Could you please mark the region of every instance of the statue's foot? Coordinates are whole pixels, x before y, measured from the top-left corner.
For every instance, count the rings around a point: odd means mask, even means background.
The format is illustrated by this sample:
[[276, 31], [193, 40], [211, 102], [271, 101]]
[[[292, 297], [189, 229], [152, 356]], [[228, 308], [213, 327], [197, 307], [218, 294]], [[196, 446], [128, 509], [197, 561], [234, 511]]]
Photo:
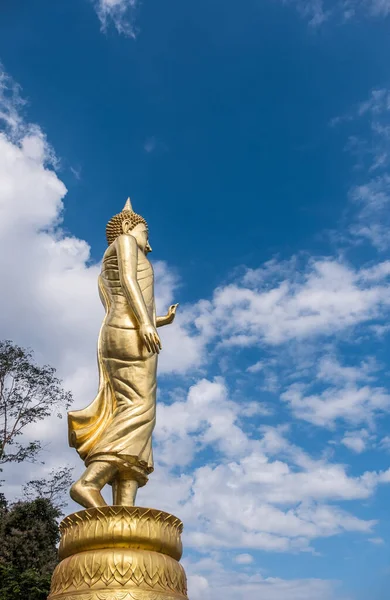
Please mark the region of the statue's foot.
[[70, 490], [70, 495], [73, 500], [87, 509], [96, 507], [105, 506], [107, 505], [100, 491], [97, 487], [90, 485], [84, 485], [80, 480], [73, 484]]

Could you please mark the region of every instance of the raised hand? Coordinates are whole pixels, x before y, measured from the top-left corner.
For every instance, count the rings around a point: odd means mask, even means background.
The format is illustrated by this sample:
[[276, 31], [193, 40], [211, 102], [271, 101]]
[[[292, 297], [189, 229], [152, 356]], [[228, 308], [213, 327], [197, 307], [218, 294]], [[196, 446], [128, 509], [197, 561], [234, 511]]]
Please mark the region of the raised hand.
[[167, 319], [167, 324], [171, 324], [173, 322], [176, 315], [177, 306], [178, 308], [179, 304], [177, 303], [175, 304], [170, 306], [168, 310]]
[[174, 320], [176, 313], [177, 308], [180, 304], [174, 304], [169, 307], [167, 315], [159, 317], [157, 317], [156, 322], [157, 327], [165, 326], [166, 325], [171, 324]]

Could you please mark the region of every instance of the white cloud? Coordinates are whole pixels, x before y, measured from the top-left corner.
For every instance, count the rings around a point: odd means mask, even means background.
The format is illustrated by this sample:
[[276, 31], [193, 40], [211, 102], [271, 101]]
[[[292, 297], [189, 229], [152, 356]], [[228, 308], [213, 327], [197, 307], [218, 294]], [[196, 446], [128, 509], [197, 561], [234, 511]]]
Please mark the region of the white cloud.
[[298, 12], [308, 23], [312, 27], [317, 27], [322, 25], [331, 19], [338, 21], [345, 24], [354, 18], [367, 18], [371, 17], [378, 18], [380, 17], [385, 18], [390, 14], [390, 0], [340, 0], [336, 2], [332, 2], [325, 0], [282, 0], [286, 5], [293, 4]]
[[[333, 428], [341, 422], [356, 426], [363, 424], [367, 425], [370, 429], [375, 429], [375, 418], [390, 411], [390, 395], [386, 388], [374, 385], [379, 367], [372, 357], [355, 366], [342, 366], [333, 355], [325, 355], [319, 360], [315, 375], [308, 374], [307, 382], [299, 381], [288, 386], [281, 396], [282, 401], [287, 402], [295, 417], [321, 427]], [[342, 441], [344, 445], [358, 452], [364, 450], [369, 437], [369, 433], [363, 430], [361, 432], [347, 433]]]
[[[351, 190], [351, 198], [359, 207], [356, 223], [351, 226], [351, 232], [354, 236], [368, 240], [374, 246], [381, 251], [386, 250], [389, 245], [389, 236], [388, 234], [390, 222], [388, 217], [390, 201], [390, 177], [386, 174], [367, 181], [367, 183], [357, 186]], [[384, 156], [381, 152], [382, 162]]]
[[264, 366], [264, 361], [259, 361], [247, 368], [247, 371], [250, 373], [258, 373], [264, 370], [265, 364]]
[[379, 444], [379, 448], [387, 452], [389, 452], [390, 450], [390, 436], [386, 435], [380, 440]]
[[[354, 2], [350, 0], [340, 0], [334, 3], [327, 0], [280, 0], [281, 4], [294, 7], [298, 14], [314, 29], [324, 25], [328, 21], [336, 19], [345, 24], [355, 17], [359, 16], [370, 17], [387, 17], [390, 12], [390, 0], [358, 0]], [[119, 33], [134, 38], [136, 37], [135, 12], [140, 4], [140, 0], [92, 0], [101, 23], [102, 30], [105, 32], [111, 20]]]
[[22, 107], [24, 103], [20, 95], [19, 87], [8, 75], [5, 71], [1, 63], [0, 64], [0, 123], [3, 122], [9, 129], [11, 133], [15, 133], [19, 128], [21, 126], [22, 120], [20, 115], [18, 109]]
[[362, 430], [359, 432], [349, 432], [343, 437], [342, 442], [345, 446], [354, 452], [358, 454], [364, 452], [367, 446], [368, 437], [368, 433], [366, 430]]
[[97, 13], [100, 20], [103, 32], [107, 29], [109, 23], [111, 20], [118, 32], [119, 33], [135, 38], [136, 32], [134, 22], [134, 14], [138, 4], [138, 0], [92, 0], [96, 8]]
[[[163, 374], [168, 373], [172, 373], [183, 374], [202, 366], [205, 358], [205, 346], [207, 341], [203, 335], [193, 335], [186, 319], [186, 309], [179, 307], [175, 321], [171, 326], [162, 328], [159, 332], [162, 342], [163, 350], [159, 357], [159, 373]], [[156, 292], [158, 295], [158, 285], [159, 283], [156, 277]], [[166, 313], [166, 309], [162, 312]]]
[[218, 597], [227, 600], [236, 600], [243, 597], [247, 600], [279, 600], [313, 600], [348, 600], [345, 596], [339, 595], [337, 582], [315, 579], [303, 579], [289, 580], [276, 577], [266, 577], [257, 571], [253, 570], [248, 573], [225, 568], [219, 561], [213, 561], [209, 564], [203, 560], [196, 562], [187, 561], [185, 565], [188, 574], [189, 594], [192, 600], [213, 600]]
[[308, 21], [309, 25], [313, 27], [317, 27], [321, 25], [328, 19], [330, 15], [330, 11], [325, 9], [323, 0], [291, 0], [285, 0], [286, 4], [294, 3], [299, 13], [302, 17]]
[[207, 466], [196, 470], [190, 499], [179, 510], [187, 524], [185, 539], [186, 545], [200, 548], [240, 548], [283, 552], [294, 551], [307, 551], [311, 549], [311, 541], [319, 537], [329, 537], [345, 532], [371, 533], [376, 521], [361, 520], [345, 511], [323, 502], [328, 498], [341, 500], [369, 497], [381, 479], [374, 473], [360, 479], [349, 478], [340, 465], [318, 464], [310, 469], [295, 472], [286, 462], [268, 460], [263, 454], [252, 454], [240, 461], [219, 465], [215, 467]]
[[[357, 112], [359, 116], [369, 113], [372, 115], [377, 115], [386, 112], [390, 109], [390, 92], [385, 88], [372, 90], [369, 98], [358, 105]], [[375, 0], [370, 3], [375, 4]]]
[[388, 0], [366, 0], [369, 8], [374, 16], [380, 16], [387, 17], [390, 13], [390, 1]]
[[[389, 212], [390, 194], [390, 178], [388, 174], [388, 168], [390, 164], [390, 90], [386, 88], [373, 89], [368, 98], [359, 104], [348, 114], [331, 120], [333, 125], [339, 124], [343, 122], [354, 123], [358, 120], [360, 133], [350, 135], [349, 142], [347, 148], [357, 159], [357, 164], [360, 172], [365, 174], [361, 181], [350, 189], [350, 199], [355, 212], [349, 230], [355, 243], [368, 242], [381, 252], [387, 250], [389, 246], [389, 239], [388, 232], [390, 224]], [[381, 1], [372, 0], [363, 3], [371, 12], [385, 16], [390, 4], [387, 0]], [[363, 125], [365, 133], [361, 133]]]
[[253, 556], [249, 554], [240, 554], [235, 557], [235, 561], [237, 564], [241, 564], [246, 565], [250, 564], [254, 562]]
[[373, 544], [376, 545], [384, 545], [384, 543], [385, 543], [383, 539], [379, 537], [374, 537], [376, 538], [369, 538], [368, 541]]
[[[390, 304], [389, 284], [386, 278], [387, 273], [381, 272], [378, 267], [358, 270], [340, 260], [321, 258], [309, 260], [302, 272], [293, 271], [279, 280], [273, 281], [271, 285], [264, 286], [261, 278], [258, 285], [253, 270], [251, 274], [252, 286], [248, 288], [241, 280], [217, 289], [211, 301], [200, 301], [191, 311], [189, 322], [196, 327], [199, 335], [204, 340], [217, 339], [222, 331], [224, 347], [231, 346], [249, 347], [264, 344], [277, 345], [292, 340], [302, 340], [321, 336], [329, 336], [360, 324], [371, 322], [375, 319], [385, 318]], [[376, 278], [370, 278], [370, 272], [375, 272]]]
[[334, 356], [326, 355], [321, 358], [318, 367], [318, 378], [324, 381], [338, 384], [343, 383], [356, 383], [360, 381], [369, 381], [373, 379], [371, 373], [377, 369], [374, 359], [355, 366], [342, 366]]
[[332, 427], [341, 419], [353, 425], [365, 424], [372, 426], [373, 420], [377, 413], [389, 412], [390, 406], [390, 396], [386, 389], [380, 387], [348, 385], [341, 388], [327, 388], [322, 393], [306, 394], [303, 384], [294, 384], [282, 394], [282, 399], [287, 402], [296, 417], [319, 426]]
[[[77, 367], [83, 352], [90, 348], [91, 340], [95, 337], [101, 313], [95, 290], [98, 269], [94, 266], [86, 266], [89, 259], [89, 248], [85, 241], [64, 235], [58, 227], [66, 189], [53, 170], [46, 166], [48, 155], [44, 137], [37, 131], [24, 137], [18, 143], [14, 143], [4, 134], [0, 134], [0, 229], [1, 237], [0, 278], [6, 283], [2, 287], [2, 301], [7, 310], [0, 313], [0, 325], [3, 337], [9, 336], [21, 343], [33, 345], [39, 353], [65, 367], [64, 362], [68, 363], [66, 371]], [[71, 346], [74, 346], [74, 356], [65, 358]]]
[[[336, 502], [370, 498], [379, 484], [387, 483], [390, 477], [389, 473], [368, 472], [359, 477], [350, 477], [344, 465], [329, 462], [326, 458], [313, 459], [305, 451], [289, 442], [286, 436], [287, 428], [266, 427], [250, 438], [241, 419], [241, 404], [230, 400], [223, 379], [213, 381], [203, 380], [192, 386], [186, 399], [177, 398], [169, 405], [159, 405], [156, 433], [156, 455], [163, 466], [158, 466], [159, 478], [154, 478], [142, 492], [143, 502], [153, 506], [158, 502], [159, 507], [180, 515], [186, 523], [185, 544], [197, 548], [226, 548], [259, 549], [282, 552], [312, 550], [311, 542], [319, 537], [329, 537], [345, 532], [371, 533], [375, 524], [374, 520], [362, 520], [332, 504]], [[206, 465], [199, 467], [196, 461], [198, 454], [203, 452], [206, 445], [213, 452]], [[161, 482], [167, 489], [174, 480], [176, 487], [176, 493], [161, 494]], [[186, 474], [180, 482], [177, 477], [178, 467]]]
[[190, 463], [198, 449], [211, 446], [227, 455], [234, 456], [243, 455], [249, 446], [249, 440], [237, 423], [240, 412], [249, 406], [247, 405], [240, 406], [229, 400], [226, 386], [222, 378], [211, 382], [205, 379], [199, 381], [191, 387], [186, 398], [169, 404], [159, 404], [157, 419], [158, 423], [155, 436], [160, 452], [159, 460], [165, 464], [172, 466], [176, 464], [183, 466]]

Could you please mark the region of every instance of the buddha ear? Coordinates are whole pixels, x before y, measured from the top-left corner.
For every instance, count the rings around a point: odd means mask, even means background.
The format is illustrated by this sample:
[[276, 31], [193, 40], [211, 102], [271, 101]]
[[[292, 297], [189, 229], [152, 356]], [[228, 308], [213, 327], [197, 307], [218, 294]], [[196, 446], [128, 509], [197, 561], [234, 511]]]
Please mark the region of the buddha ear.
[[131, 223], [129, 219], [124, 219], [122, 222], [122, 232], [123, 234], [127, 234], [128, 233], [130, 229]]

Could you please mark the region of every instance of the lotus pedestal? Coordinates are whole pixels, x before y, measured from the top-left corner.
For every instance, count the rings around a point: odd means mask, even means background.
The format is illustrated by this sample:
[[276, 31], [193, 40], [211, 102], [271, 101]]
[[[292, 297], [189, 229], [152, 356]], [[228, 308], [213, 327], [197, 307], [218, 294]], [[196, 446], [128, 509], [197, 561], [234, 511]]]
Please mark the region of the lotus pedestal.
[[181, 535], [183, 526], [180, 520], [174, 516], [161, 511], [136, 507], [109, 506], [80, 511], [65, 518], [60, 525], [61, 537], [59, 552], [60, 562], [53, 575], [50, 595], [48, 600], [188, 600], [187, 595], [186, 575], [179, 561], [182, 555]]

